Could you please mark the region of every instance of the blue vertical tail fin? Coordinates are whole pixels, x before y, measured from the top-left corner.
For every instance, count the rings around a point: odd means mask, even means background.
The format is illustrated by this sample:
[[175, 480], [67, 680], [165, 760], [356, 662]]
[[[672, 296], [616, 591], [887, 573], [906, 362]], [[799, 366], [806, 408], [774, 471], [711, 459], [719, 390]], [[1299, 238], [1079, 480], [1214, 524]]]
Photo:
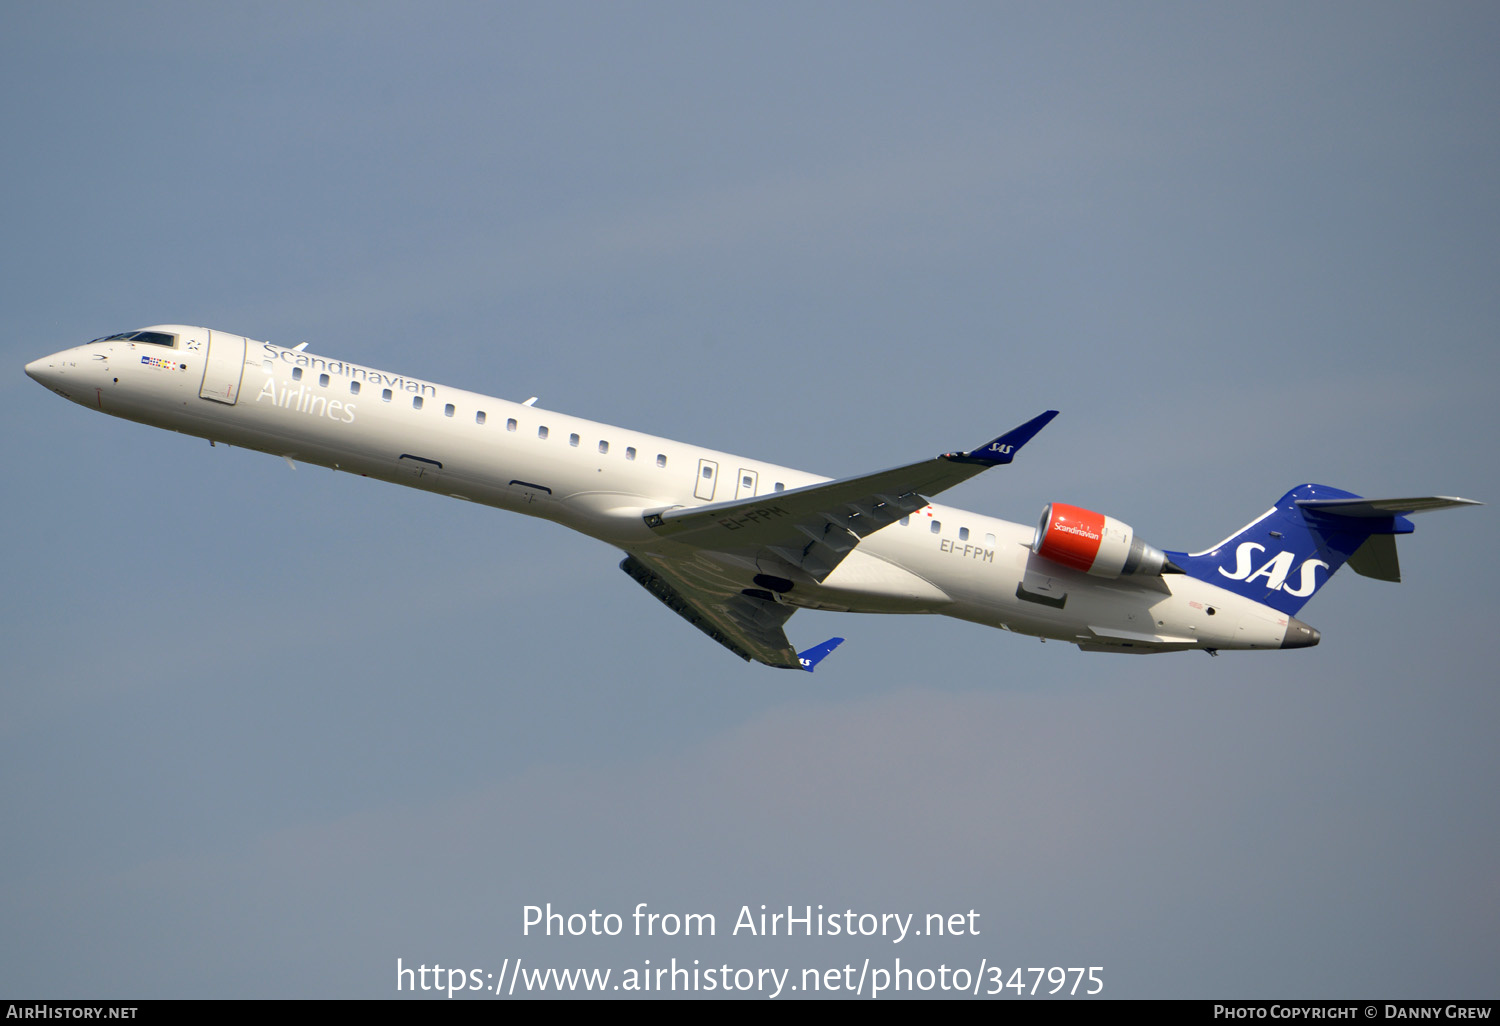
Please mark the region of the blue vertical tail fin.
[[1393, 536], [1412, 532], [1414, 527], [1404, 514], [1474, 504], [1472, 500], [1440, 496], [1394, 499], [1369, 499], [1325, 485], [1303, 484], [1285, 494], [1273, 507], [1232, 536], [1202, 553], [1169, 552], [1167, 556], [1187, 574], [1294, 616], [1346, 561], [1358, 573], [1386, 580], [1400, 580]]

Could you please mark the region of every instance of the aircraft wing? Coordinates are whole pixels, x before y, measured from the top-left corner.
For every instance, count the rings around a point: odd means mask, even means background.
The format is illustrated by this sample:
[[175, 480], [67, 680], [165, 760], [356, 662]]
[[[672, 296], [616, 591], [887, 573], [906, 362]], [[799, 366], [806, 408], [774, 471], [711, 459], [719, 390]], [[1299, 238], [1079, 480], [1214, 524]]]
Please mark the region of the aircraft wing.
[[631, 554], [621, 562], [619, 567], [670, 608], [720, 644], [746, 660], [755, 660], [776, 668], [807, 669], [781, 628], [796, 610], [794, 606], [780, 604], [766, 593], [764, 597], [693, 580], [675, 571], [668, 561], [646, 554]]
[[743, 500], [647, 513], [644, 520], [658, 538], [736, 558], [749, 568], [771, 569], [767, 564], [786, 563], [821, 583], [864, 537], [929, 504], [927, 499], [994, 466], [1011, 462], [1016, 452], [1057, 415], [1050, 410], [975, 450], [943, 454], [935, 458], [863, 476], [837, 480]]

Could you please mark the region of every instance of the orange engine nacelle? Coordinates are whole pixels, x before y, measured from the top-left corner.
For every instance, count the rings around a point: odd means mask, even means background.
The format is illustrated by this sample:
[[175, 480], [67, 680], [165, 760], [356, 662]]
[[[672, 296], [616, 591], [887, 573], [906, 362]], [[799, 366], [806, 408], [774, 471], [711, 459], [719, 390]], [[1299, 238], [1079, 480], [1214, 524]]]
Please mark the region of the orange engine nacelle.
[[1159, 576], [1166, 569], [1175, 570], [1163, 551], [1136, 538], [1131, 527], [1111, 517], [1078, 507], [1060, 503], [1051, 503], [1044, 509], [1032, 547], [1033, 552], [1061, 565], [1097, 576], [1113, 579], [1123, 576], [1142, 575]]

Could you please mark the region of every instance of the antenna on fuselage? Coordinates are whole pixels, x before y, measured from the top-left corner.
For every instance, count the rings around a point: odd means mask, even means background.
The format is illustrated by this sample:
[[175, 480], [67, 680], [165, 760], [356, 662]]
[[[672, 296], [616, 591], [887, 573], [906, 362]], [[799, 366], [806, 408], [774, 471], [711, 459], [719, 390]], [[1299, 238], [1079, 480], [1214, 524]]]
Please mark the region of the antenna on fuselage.
[[303, 352], [309, 344], [309, 341], [304, 341], [293, 347], [291, 351], [299, 353]]
[[532, 396], [521, 404], [521, 405], [529, 407], [533, 406], [538, 400], [539, 396]]

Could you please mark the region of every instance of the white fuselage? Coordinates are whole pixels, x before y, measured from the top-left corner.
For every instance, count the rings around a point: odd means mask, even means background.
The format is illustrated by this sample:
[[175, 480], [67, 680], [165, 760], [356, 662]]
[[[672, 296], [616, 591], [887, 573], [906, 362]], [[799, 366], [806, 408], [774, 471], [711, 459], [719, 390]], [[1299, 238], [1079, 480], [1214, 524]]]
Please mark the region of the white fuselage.
[[[751, 576], [744, 567], [654, 536], [642, 518], [646, 512], [773, 494], [828, 480], [812, 474], [333, 359], [198, 327], [167, 325], [156, 329], [177, 339], [173, 347], [123, 339], [96, 341], [28, 364], [27, 372], [74, 402], [131, 420], [555, 521], [627, 551], [681, 560], [686, 572], [742, 586]], [[928, 612], [1109, 651], [1280, 648], [1289, 618], [1268, 607], [1182, 574], [1110, 581], [1068, 569], [1031, 552], [1034, 528], [934, 503], [867, 537], [821, 584], [800, 586], [783, 600], [804, 607], [865, 612]]]

